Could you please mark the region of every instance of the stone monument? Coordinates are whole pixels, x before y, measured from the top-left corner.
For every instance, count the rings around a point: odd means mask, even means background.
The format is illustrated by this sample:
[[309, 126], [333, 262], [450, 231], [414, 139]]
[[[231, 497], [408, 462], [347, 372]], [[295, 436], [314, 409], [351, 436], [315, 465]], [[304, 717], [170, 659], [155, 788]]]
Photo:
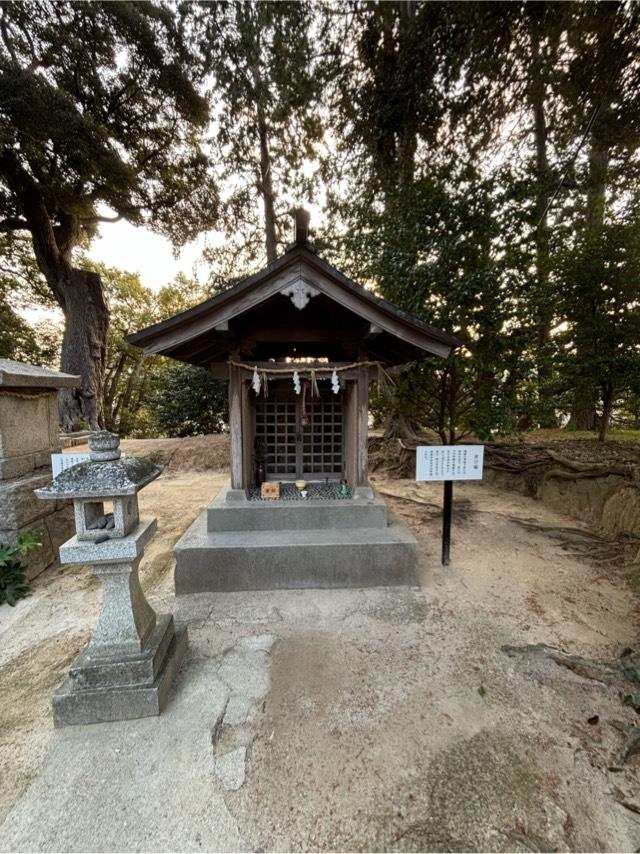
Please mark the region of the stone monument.
[[89, 564], [102, 583], [102, 603], [98, 622], [88, 646], [71, 666], [68, 679], [53, 698], [54, 724], [58, 726], [135, 718], [159, 714], [166, 702], [171, 683], [186, 648], [186, 630], [175, 631], [172, 614], [157, 615], [146, 599], [139, 582], [138, 569], [146, 544], [156, 531], [156, 518], [140, 519], [137, 493], [161, 473], [161, 469], [149, 461], [123, 456], [119, 448], [119, 437], [103, 430], [90, 436], [91, 459], [65, 470], [47, 486], [36, 491], [40, 498], [57, 501], [63, 498], [73, 500], [77, 534], [60, 547], [60, 561], [69, 564]]
[[34, 550], [25, 560], [28, 578], [34, 578], [56, 559], [57, 548], [73, 533], [73, 512], [69, 501], [61, 500], [46, 505], [34, 496], [34, 490], [45, 485], [51, 478], [51, 454], [60, 451], [58, 404], [58, 392], [61, 387], [77, 387], [80, 383], [80, 377], [6, 359], [0, 359], [0, 542], [14, 543], [19, 533], [30, 530], [40, 536], [42, 548]]

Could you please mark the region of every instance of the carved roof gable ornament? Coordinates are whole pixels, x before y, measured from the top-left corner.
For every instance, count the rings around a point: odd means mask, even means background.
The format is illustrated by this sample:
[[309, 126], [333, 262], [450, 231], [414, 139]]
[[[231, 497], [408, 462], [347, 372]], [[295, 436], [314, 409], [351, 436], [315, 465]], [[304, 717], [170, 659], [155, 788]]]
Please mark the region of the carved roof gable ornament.
[[297, 309], [301, 310], [305, 308], [311, 298], [318, 295], [320, 291], [300, 278], [294, 283], [286, 286], [280, 292], [282, 295], [290, 297], [292, 302]]

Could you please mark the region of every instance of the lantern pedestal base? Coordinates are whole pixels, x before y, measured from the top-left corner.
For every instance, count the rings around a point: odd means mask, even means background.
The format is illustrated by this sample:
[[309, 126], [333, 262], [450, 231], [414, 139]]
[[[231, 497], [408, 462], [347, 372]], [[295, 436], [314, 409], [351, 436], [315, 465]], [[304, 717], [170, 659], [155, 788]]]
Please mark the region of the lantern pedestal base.
[[174, 630], [173, 619], [171, 615], [160, 615], [148, 647], [137, 656], [98, 659], [83, 652], [71, 667], [69, 677], [53, 698], [54, 725], [58, 727], [138, 718], [160, 714], [166, 704], [174, 678], [187, 648], [187, 629]]

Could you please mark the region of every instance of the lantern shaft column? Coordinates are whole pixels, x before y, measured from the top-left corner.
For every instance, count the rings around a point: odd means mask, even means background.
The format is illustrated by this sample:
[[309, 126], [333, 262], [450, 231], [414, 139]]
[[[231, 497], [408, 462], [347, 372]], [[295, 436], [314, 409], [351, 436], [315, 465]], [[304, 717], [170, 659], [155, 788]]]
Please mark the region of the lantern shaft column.
[[94, 574], [100, 578], [102, 585], [102, 604], [99, 618], [90, 643], [90, 650], [95, 654], [139, 654], [156, 625], [156, 614], [149, 604], [141, 588], [138, 575], [139, 559], [132, 563], [124, 563], [97, 565], [93, 567]]

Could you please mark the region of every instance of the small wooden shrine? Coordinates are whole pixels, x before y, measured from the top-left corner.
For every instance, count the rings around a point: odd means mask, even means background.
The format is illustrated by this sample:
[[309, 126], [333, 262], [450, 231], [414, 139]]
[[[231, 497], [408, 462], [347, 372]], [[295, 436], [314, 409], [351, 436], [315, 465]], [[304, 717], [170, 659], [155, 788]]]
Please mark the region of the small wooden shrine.
[[[458, 342], [454, 337], [429, 326], [379, 298], [321, 259], [308, 241], [308, 213], [298, 209], [294, 243], [266, 269], [192, 309], [128, 337], [148, 353], [161, 354], [208, 368], [218, 377], [229, 379], [231, 455], [231, 482], [214, 499], [175, 545], [175, 586], [185, 608], [185, 594], [278, 588], [391, 586], [416, 583], [417, 543], [409, 531], [389, 515], [385, 502], [369, 487], [367, 466], [368, 402], [370, 383], [384, 379], [388, 368], [432, 355], [446, 357]], [[262, 491], [255, 488], [256, 474], [267, 479]]]
[[388, 367], [410, 362], [430, 354], [446, 357], [458, 342], [454, 337], [430, 326], [372, 294], [320, 258], [308, 240], [308, 212], [295, 211], [295, 239], [282, 256], [265, 269], [206, 302], [128, 337], [129, 342], [152, 352], [208, 368], [219, 378], [229, 378], [231, 454], [231, 482], [233, 489], [248, 489], [254, 482], [256, 447], [263, 458], [266, 478], [279, 481], [345, 479], [354, 492], [368, 486], [367, 460], [368, 398], [370, 383], [379, 380]]

